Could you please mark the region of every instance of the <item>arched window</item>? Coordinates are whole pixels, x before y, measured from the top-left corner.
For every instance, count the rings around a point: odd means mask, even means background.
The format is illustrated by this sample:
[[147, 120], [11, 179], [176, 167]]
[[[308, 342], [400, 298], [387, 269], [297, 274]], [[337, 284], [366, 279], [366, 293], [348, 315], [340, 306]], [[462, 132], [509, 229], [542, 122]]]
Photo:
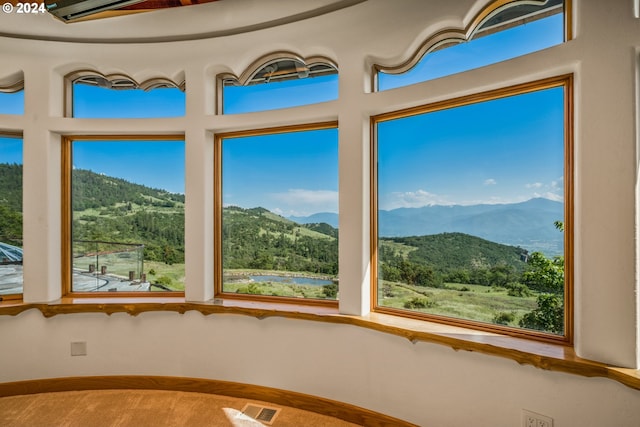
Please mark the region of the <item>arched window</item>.
[[232, 114], [262, 111], [299, 106], [334, 100], [338, 98], [338, 75], [337, 66], [330, 60], [320, 57], [313, 57], [305, 59], [289, 53], [274, 53], [260, 59], [251, 66], [239, 77], [229, 74], [218, 75], [218, 93], [217, 112], [224, 114]]
[[139, 83], [127, 76], [117, 74], [105, 75], [92, 71], [77, 71], [66, 76], [67, 92], [65, 110], [65, 117], [86, 118], [160, 118], [185, 116], [185, 105], [184, 82], [179, 83], [163, 78], [155, 78]]
[[466, 29], [446, 29], [437, 33], [425, 41], [418, 50], [410, 59], [399, 65], [387, 66], [376, 64], [373, 71], [375, 89], [381, 91], [409, 85], [477, 68], [510, 59], [560, 44], [569, 38], [570, 23], [566, 23], [569, 16], [567, 1], [557, 0], [510, 1], [496, 0], [479, 13]]
[[0, 81], [0, 114], [9, 114], [20, 115], [24, 113], [24, 82], [22, 72], [12, 77]]

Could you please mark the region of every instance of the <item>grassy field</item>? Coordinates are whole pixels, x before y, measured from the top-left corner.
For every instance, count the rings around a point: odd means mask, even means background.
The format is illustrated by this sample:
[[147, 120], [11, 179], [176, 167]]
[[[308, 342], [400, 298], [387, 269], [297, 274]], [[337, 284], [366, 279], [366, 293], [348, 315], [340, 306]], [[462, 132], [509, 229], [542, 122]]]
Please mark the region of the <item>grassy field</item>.
[[[171, 290], [176, 291], [184, 291], [185, 275], [185, 264], [175, 264], [169, 265], [162, 262], [148, 261], [145, 260], [144, 265], [144, 269], [147, 275], [147, 280], [151, 283], [159, 282]], [[152, 290], [160, 290], [162, 289], [152, 286]]]
[[415, 286], [391, 282], [383, 282], [383, 289], [380, 293], [379, 306], [406, 309], [405, 304], [415, 299], [427, 307], [410, 307], [411, 310], [430, 314], [447, 316], [489, 323], [495, 323], [496, 316], [502, 313], [512, 314], [514, 319], [503, 323], [512, 326], [517, 326], [523, 315], [536, 308], [536, 295], [525, 297], [517, 297], [508, 295], [508, 290], [504, 288], [465, 284], [448, 283], [442, 288], [434, 288]]
[[224, 291], [228, 293], [234, 293], [301, 298], [322, 299], [326, 299], [321, 285], [309, 285], [271, 281], [265, 282], [254, 282], [248, 276], [255, 275], [259, 275], [289, 277], [303, 277], [326, 280], [332, 280], [333, 278], [329, 276], [303, 272], [292, 272], [246, 269], [226, 269], [224, 274], [223, 285]]

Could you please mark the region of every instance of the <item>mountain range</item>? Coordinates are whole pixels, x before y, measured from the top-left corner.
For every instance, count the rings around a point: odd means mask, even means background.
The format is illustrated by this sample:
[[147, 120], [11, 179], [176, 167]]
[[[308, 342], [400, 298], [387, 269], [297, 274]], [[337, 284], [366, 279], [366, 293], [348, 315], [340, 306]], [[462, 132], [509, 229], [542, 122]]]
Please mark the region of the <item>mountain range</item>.
[[[498, 243], [523, 247], [530, 251], [540, 251], [548, 255], [561, 255], [563, 251], [563, 234], [555, 228], [554, 222], [564, 220], [564, 204], [544, 198], [534, 198], [524, 202], [507, 204], [449, 205], [434, 205], [415, 208], [401, 208], [390, 210], [380, 210], [378, 216], [380, 237], [397, 237], [431, 235], [442, 233], [459, 232], [475, 236]], [[289, 217], [289, 219], [301, 224], [324, 222], [338, 228], [338, 215], [334, 213], [318, 213], [305, 217]]]

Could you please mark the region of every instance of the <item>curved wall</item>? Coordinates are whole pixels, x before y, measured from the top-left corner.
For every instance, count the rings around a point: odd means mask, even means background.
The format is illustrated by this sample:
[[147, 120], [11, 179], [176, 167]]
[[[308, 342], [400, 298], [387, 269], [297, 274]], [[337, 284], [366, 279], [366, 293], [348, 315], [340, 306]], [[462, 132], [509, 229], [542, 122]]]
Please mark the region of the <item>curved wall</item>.
[[[370, 63], [380, 61], [393, 62], [405, 59], [427, 35], [443, 26], [463, 26], [488, 0], [440, 1], [404, 0], [401, 4], [384, 0], [370, 0], [336, 12], [264, 30], [211, 39], [147, 44], [98, 44], [0, 38], [0, 78], [23, 71], [25, 79], [25, 116], [0, 116], [0, 130], [24, 130], [25, 302], [47, 302], [60, 298], [60, 134], [127, 134], [170, 133], [185, 134], [187, 163], [186, 198], [187, 301], [206, 301], [213, 296], [213, 215], [213, 133], [338, 119], [340, 128], [340, 241], [341, 313], [365, 316], [368, 311], [369, 115], [571, 72], [575, 73], [575, 196], [575, 346], [579, 356], [619, 366], [638, 368], [636, 245], [636, 72], [640, 35], [631, 2], [624, 0], [606, 2], [574, 1], [575, 38], [566, 44], [480, 69], [382, 93], [368, 93]], [[476, 425], [519, 426], [521, 408], [552, 416], [557, 426], [635, 426], [640, 418], [640, 393], [615, 382], [544, 371], [507, 360], [427, 343], [413, 343], [395, 336], [350, 326], [280, 318], [256, 319], [245, 316], [158, 312], [138, 315], [70, 314], [47, 319], [34, 309], [13, 317], [0, 315], [0, 382], [82, 375], [161, 375], [210, 378], [276, 387], [343, 401], [423, 425], [444, 426]], [[332, 58], [340, 67], [340, 96], [338, 101], [280, 111], [228, 116], [213, 116], [215, 74], [222, 72], [240, 73], [257, 58], [277, 49]], [[139, 81], [158, 75], [170, 78], [186, 75], [187, 113], [184, 118], [127, 120], [71, 119], [62, 117], [62, 77], [72, 70], [90, 68], [105, 73], [122, 72]], [[68, 356], [70, 341], [88, 341], [87, 357]]]

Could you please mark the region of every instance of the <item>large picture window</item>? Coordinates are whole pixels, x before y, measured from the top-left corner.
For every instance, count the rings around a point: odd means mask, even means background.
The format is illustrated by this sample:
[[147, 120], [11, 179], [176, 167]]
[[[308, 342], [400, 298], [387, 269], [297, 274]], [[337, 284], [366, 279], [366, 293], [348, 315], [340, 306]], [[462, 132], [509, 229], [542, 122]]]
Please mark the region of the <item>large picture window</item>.
[[571, 114], [571, 75], [546, 80], [374, 117], [375, 140], [373, 145], [375, 172], [373, 186], [374, 211], [375, 310], [448, 322], [568, 340], [571, 334]]
[[129, 139], [76, 137], [64, 140], [65, 163], [64, 168], [63, 198], [66, 207], [63, 222], [68, 248], [64, 252], [68, 292], [79, 293], [111, 292], [118, 295], [123, 292], [184, 291], [184, 141], [176, 136], [154, 137]]
[[216, 237], [217, 294], [226, 296], [277, 297], [281, 299], [336, 300], [338, 296], [338, 161], [338, 132], [335, 122], [314, 125], [224, 134], [216, 137], [217, 182]]
[[0, 300], [5, 299], [22, 294], [23, 290], [23, 235], [22, 192], [22, 138], [17, 135], [0, 134]]

